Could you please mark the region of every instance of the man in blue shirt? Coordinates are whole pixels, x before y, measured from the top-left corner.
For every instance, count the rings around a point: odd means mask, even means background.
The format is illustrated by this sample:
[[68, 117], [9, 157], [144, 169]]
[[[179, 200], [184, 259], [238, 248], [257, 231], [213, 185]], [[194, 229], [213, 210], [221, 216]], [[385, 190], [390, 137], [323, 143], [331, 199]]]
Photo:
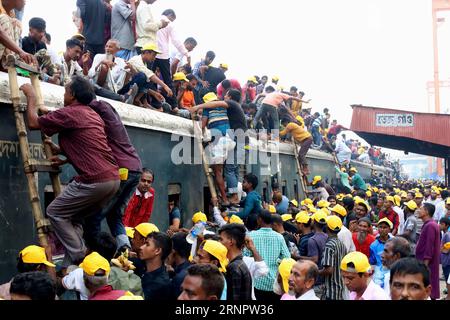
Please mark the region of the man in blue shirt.
[[362, 190], [367, 191], [367, 186], [365, 182], [361, 176], [359, 174], [356, 168], [352, 167], [349, 172], [349, 176], [351, 179], [351, 184], [352, 184], [354, 189], [357, 190]]
[[390, 233], [393, 227], [393, 223], [387, 218], [382, 218], [378, 223], [378, 234], [375, 241], [370, 245], [370, 254], [369, 261], [372, 266], [374, 266], [374, 270], [373, 281], [377, 284], [384, 288], [384, 283], [385, 273], [389, 272], [389, 269], [383, 267], [381, 254], [383, 253], [385, 244], [391, 237]]
[[242, 185], [243, 189], [247, 194], [246, 198], [241, 201], [240, 205], [242, 209], [238, 212], [232, 212], [236, 215], [243, 219], [243, 220], [247, 219], [250, 215], [254, 217], [258, 215], [258, 214], [262, 209], [262, 202], [260, 194], [254, 190], [258, 184], [258, 178], [253, 174], [248, 174], [244, 176]]

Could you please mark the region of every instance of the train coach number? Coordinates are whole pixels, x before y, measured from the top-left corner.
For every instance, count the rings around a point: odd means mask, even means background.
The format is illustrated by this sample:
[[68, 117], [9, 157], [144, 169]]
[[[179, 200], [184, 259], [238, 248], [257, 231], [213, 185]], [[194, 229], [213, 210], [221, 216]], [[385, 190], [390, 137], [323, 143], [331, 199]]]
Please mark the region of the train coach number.
[[379, 127], [413, 127], [414, 125], [414, 115], [412, 114], [376, 114], [376, 126]]

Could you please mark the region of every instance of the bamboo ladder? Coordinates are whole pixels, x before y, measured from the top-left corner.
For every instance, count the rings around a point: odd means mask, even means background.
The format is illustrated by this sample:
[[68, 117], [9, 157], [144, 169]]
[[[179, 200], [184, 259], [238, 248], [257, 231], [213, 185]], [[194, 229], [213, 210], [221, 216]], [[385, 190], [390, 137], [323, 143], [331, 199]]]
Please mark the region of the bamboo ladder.
[[[35, 222], [39, 243], [46, 251], [47, 259], [51, 261], [52, 256], [50, 247], [47, 236], [50, 230], [50, 223], [45, 217], [42, 210], [39, 194], [37, 181], [35, 173], [40, 172], [49, 172], [55, 197], [61, 193], [61, 185], [59, 177], [60, 169], [52, 166], [50, 161], [48, 160], [53, 154], [49, 145], [43, 143], [44, 152], [46, 157], [45, 160], [33, 158], [30, 152], [27, 130], [25, 125], [24, 116], [25, 109], [20, 102], [20, 93], [16, 68], [20, 68], [29, 72], [32, 85], [35, 91], [38, 111], [44, 106], [44, 103], [39, 78], [40, 71], [24, 63], [17, 60], [14, 55], [7, 56], [7, 64], [11, 97], [16, 125], [17, 132], [24, 170], [26, 177], [33, 217]], [[49, 268], [49, 273], [54, 277], [56, 276], [54, 268]], [[42, 141], [48, 138], [41, 132]]]
[[291, 140], [293, 144], [295, 159], [296, 164], [297, 168], [297, 173], [299, 177], [305, 196], [306, 198], [308, 194], [307, 186], [306, 177], [303, 173], [302, 167], [300, 165], [298, 158], [298, 147], [293, 137], [291, 137]]

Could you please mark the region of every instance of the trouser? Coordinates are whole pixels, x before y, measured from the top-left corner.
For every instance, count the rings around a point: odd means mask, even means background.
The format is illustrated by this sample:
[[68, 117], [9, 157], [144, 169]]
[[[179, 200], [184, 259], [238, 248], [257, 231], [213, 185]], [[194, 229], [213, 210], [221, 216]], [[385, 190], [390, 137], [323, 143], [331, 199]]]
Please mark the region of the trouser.
[[448, 266], [442, 266], [444, 278], [446, 283], [449, 279], [450, 269], [450, 265], [446, 265]]
[[100, 212], [86, 219], [85, 236], [86, 239], [93, 239], [101, 230], [101, 223], [105, 217], [112, 235], [116, 238], [117, 244], [117, 248], [119, 249], [125, 245], [131, 248], [131, 246], [122, 221], [124, 211], [129, 201], [139, 182], [141, 176], [141, 172], [132, 171], [128, 171], [128, 180], [120, 182], [120, 188], [114, 196]]
[[105, 52], [105, 45], [103, 44], [97, 45], [86, 43], [85, 46], [85, 50], [91, 52], [91, 56], [92, 60], [97, 54], [104, 54]]
[[118, 57], [124, 59], [126, 61], [130, 60], [132, 57], [136, 56], [136, 51], [134, 50], [122, 49], [116, 53], [116, 57]]
[[234, 194], [238, 193], [238, 189], [239, 169], [239, 165], [234, 163], [226, 163], [224, 166], [224, 173], [227, 185], [228, 193], [230, 194]]
[[272, 302], [279, 301], [281, 298], [282, 297], [276, 294], [272, 291], [266, 291], [260, 290], [255, 288], [254, 291], [257, 302], [258, 301]]
[[262, 104], [260, 108], [258, 110], [253, 121], [254, 128], [255, 127], [256, 127], [260, 119], [264, 116], [268, 116], [270, 117], [269, 122], [269, 128], [271, 133], [274, 130], [279, 130], [279, 120], [277, 108], [273, 106], [266, 104]]
[[134, 84], [137, 84], [139, 89], [137, 93], [144, 93], [148, 91], [151, 87], [151, 83], [147, 81], [147, 78], [145, 74], [141, 72], [140, 72], [136, 74], [135, 74], [129, 82], [122, 87], [123, 88], [118, 91], [119, 94], [123, 94], [127, 93]]
[[[160, 59], [156, 58], [151, 69], [154, 71], [158, 68], [159, 68], [163, 81], [172, 91], [174, 91], [172, 77], [170, 67], [170, 60], [168, 59]], [[175, 96], [170, 97], [169, 98], [164, 90], [162, 93], [167, 103], [168, 103], [173, 107], [177, 107], [178, 105], [176, 98]]]
[[115, 194], [119, 188], [120, 183], [119, 179], [100, 183], [86, 184], [74, 181], [70, 182], [60, 195], [47, 207], [47, 215], [54, 230], [55, 234], [66, 250], [66, 254], [62, 265], [66, 267], [74, 263], [78, 264], [85, 257], [86, 251], [86, 247], [83, 238], [83, 230], [82, 223], [85, 218], [98, 212]]
[[322, 145], [321, 144], [321, 136], [319, 131], [319, 127], [317, 126], [313, 126], [311, 129], [312, 137], [313, 135], [314, 144], [318, 146]]
[[306, 155], [311, 146], [312, 142], [313, 144], [313, 139], [310, 137], [304, 140], [299, 144], [300, 148], [299, 152], [298, 153], [298, 159], [300, 166], [306, 163]]
[[116, 101], [120, 101], [123, 102], [122, 96], [119, 94], [115, 93], [112, 91], [102, 87], [97, 84], [94, 84], [94, 90], [96, 95], [109, 99]]

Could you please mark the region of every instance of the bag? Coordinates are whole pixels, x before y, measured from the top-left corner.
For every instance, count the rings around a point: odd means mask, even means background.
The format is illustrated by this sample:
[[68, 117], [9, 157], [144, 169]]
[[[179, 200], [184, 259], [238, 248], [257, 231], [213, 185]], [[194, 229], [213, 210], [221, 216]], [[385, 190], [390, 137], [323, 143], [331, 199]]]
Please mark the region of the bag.
[[208, 155], [210, 164], [223, 164], [226, 160], [228, 157], [228, 153], [234, 149], [236, 145], [236, 141], [235, 143], [228, 135], [224, 136], [223, 136], [207, 148], [209, 152]]

